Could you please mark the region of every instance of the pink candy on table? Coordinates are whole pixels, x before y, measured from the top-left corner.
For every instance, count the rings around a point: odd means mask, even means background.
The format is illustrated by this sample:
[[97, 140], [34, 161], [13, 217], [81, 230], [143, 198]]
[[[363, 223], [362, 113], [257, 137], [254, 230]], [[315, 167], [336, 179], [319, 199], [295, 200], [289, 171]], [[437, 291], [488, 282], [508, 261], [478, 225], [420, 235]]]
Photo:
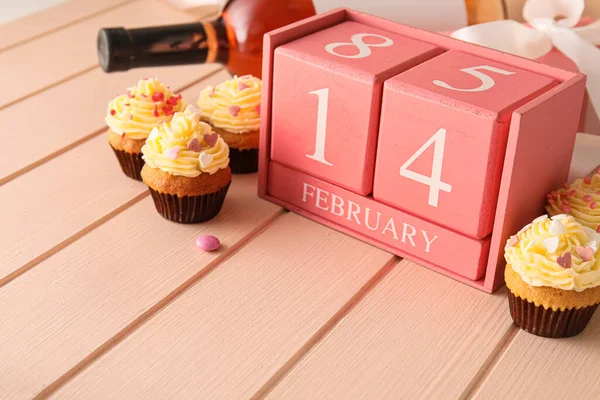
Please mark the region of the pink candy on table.
[[208, 251], [214, 251], [219, 249], [221, 245], [219, 239], [214, 236], [210, 235], [200, 235], [196, 240], [196, 245], [203, 250]]

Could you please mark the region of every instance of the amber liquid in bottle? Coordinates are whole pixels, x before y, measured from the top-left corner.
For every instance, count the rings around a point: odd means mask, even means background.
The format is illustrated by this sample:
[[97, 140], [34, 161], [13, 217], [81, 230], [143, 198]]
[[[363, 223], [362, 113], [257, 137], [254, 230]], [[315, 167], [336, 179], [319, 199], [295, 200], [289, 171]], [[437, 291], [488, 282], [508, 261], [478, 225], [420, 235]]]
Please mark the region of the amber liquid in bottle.
[[263, 35], [270, 31], [313, 15], [315, 11], [312, 0], [231, 0], [227, 4], [221, 17], [209, 23], [197, 23], [132, 29], [116, 28], [104, 28], [99, 31], [97, 44], [100, 64], [106, 72], [121, 71], [142, 67], [191, 64], [213, 62], [223, 63], [232, 74], [261, 76]]

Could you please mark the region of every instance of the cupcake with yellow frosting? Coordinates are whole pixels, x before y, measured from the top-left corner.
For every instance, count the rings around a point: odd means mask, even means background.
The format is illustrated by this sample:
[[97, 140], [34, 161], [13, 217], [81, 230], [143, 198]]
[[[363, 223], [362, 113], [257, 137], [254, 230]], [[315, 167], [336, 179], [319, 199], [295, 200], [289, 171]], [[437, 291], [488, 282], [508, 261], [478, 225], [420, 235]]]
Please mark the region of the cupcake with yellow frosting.
[[215, 86], [210, 86], [201, 91], [198, 102], [202, 120], [210, 124], [213, 128], [225, 141], [230, 146], [231, 168], [233, 173], [250, 173], [258, 171], [258, 154], [260, 119], [260, 109], [262, 89], [262, 83], [260, 79], [249, 75], [229, 79]]
[[506, 261], [505, 278], [509, 294], [509, 302], [511, 315], [516, 325], [533, 334], [546, 337], [568, 337], [576, 335], [583, 331], [600, 302], [600, 253], [598, 249], [600, 242], [600, 234], [578, 222], [574, 217], [564, 214], [560, 214], [549, 218], [545, 216], [539, 217], [508, 240], [505, 249], [505, 257]]
[[176, 95], [165, 85], [155, 78], [140, 80], [137, 85], [128, 89], [127, 93], [119, 96], [110, 101], [107, 111], [106, 122], [109, 128], [108, 134], [109, 142], [115, 153], [122, 169], [125, 174], [134, 179], [141, 180], [140, 172], [144, 164], [142, 157], [141, 149], [150, 133], [157, 124], [170, 120], [176, 112], [182, 111], [185, 107], [180, 95]]
[[546, 209], [550, 216], [564, 213], [572, 215], [582, 224], [598, 232], [600, 229], [600, 174], [593, 174], [595, 175], [577, 179], [567, 188], [557, 190], [547, 194], [547, 204]]
[[229, 165], [229, 148], [222, 138], [212, 131], [209, 125], [199, 120], [199, 116], [189, 107], [183, 112], [175, 113], [171, 121], [161, 124], [153, 129], [141, 150], [145, 164], [141, 173], [142, 179], [148, 186], [158, 212], [165, 218], [179, 223], [194, 223], [206, 221], [214, 217], [219, 213], [231, 182], [231, 171]]

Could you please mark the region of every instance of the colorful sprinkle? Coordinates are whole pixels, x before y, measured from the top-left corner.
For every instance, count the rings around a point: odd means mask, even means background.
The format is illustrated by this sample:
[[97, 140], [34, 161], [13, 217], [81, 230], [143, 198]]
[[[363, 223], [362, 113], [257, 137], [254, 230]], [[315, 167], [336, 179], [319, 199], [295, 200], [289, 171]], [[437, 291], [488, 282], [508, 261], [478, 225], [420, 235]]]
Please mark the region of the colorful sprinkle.
[[196, 245], [201, 249], [207, 251], [214, 251], [219, 249], [221, 245], [219, 239], [214, 236], [210, 235], [201, 235], [203, 236], [199, 236], [196, 240]]
[[231, 115], [231, 116], [236, 117], [241, 110], [242, 109], [238, 106], [228, 106], [228, 110]]
[[172, 96], [167, 99], [167, 104], [170, 105], [174, 106], [177, 105], [178, 101], [181, 99], [181, 95], [175, 96], [177, 97]]
[[261, 104], [259, 104], [255, 106], [255, 110], [258, 115], [260, 116], [261, 114]]
[[569, 213], [571, 210], [570, 206], [566, 204], [562, 204], [560, 207], [561, 210], [566, 213]]
[[158, 109], [156, 104], [154, 107], [153, 115], [156, 117], [159, 117], [159, 114]]
[[169, 116], [173, 114], [173, 106], [169, 105], [164, 105], [166, 106], [163, 106], [162, 110], [165, 114], [165, 115]]
[[241, 91], [242, 91], [246, 89], [250, 88], [250, 86], [242, 82], [239, 82], [238, 85], [238, 90]]
[[552, 191], [554, 192], [551, 192], [552, 197], [556, 198], [558, 196], [558, 192], [556, 191]]
[[596, 228], [596, 232], [599, 233], [600, 233], [600, 225]]
[[110, 110], [110, 113], [113, 117], [116, 113], [116, 111], [114, 110]]
[[596, 202], [592, 202], [594, 201], [590, 202], [589, 207], [591, 209], [595, 209], [597, 206]]
[[545, 238], [542, 244], [545, 249], [550, 253], [555, 253], [558, 248], [560, 242], [558, 236], [554, 236], [546, 239]]
[[566, 251], [563, 255], [557, 258], [557, 264], [562, 267], [566, 269], [571, 267], [572, 263], [572, 258], [571, 253], [567, 252]]
[[204, 136], [204, 140], [210, 147], [214, 147], [216, 144], [219, 137], [218, 134], [214, 133], [210, 134], [205, 134]]
[[194, 138], [188, 143], [187, 149], [191, 151], [198, 152], [200, 152], [202, 149], [201, 145], [198, 139]]
[[590, 247], [588, 247], [578, 246], [576, 250], [579, 257], [584, 261], [589, 261], [593, 258], [594, 252], [595, 254], [594, 248]]
[[202, 168], [206, 168], [207, 167], [211, 164], [214, 159], [214, 157], [210, 154], [204, 153], [206, 152], [201, 152], [199, 156], [199, 161]]
[[585, 183], [587, 184], [591, 184], [591, 177], [585, 177], [584, 180]]
[[548, 198], [548, 203], [551, 204], [555, 204], [555, 200], [550, 198], [549, 200]]
[[575, 190], [571, 190], [569, 193], [569, 197], [570, 195], [571, 197], [576, 195], [576, 191]]
[[583, 198], [584, 201], [589, 202], [592, 200], [592, 196], [590, 195], [585, 195]]
[[127, 97], [134, 98], [135, 97], [129, 90], [127, 94], [129, 96]]
[[152, 95], [152, 100], [155, 102], [164, 101], [165, 95], [164, 97], [164, 93], [160, 92], [157, 92]]
[[174, 160], [178, 158], [178, 154], [180, 150], [181, 149], [177, 146], [176, 146], [169, 149], [165, 152], [165, 155], [169, 158]]

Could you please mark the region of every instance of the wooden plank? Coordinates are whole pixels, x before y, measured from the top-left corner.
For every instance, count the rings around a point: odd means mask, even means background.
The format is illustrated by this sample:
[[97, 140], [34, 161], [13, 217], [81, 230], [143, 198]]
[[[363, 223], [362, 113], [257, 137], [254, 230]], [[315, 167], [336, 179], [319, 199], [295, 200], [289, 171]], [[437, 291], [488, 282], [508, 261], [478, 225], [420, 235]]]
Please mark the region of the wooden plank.
[[[108, 101], [120, 93], [124, 93], [127, 87], [134, 86], [141, 77], [157, 77], [174, 89], [178, 90], [222, 68], [214, 63], [197, 66], [151, 68], [116, 74], [107, 74], [98, 68], [77, 77], [55, 87], [0, 110], [0, 140], [10, 151], [0, 158], [0, 185], [20, 174], [56, 155], [68, 147], [95, 134], [106, 127], [104, 121]], [[197, 92], [188, 99], [192, 104], [196, 104]], [[23, 145], [23, 137], [27, 137], [30, 145]], [[219, 76], [225, 79], [228, 75], [224, 72]], [[31, 117], [34, 109], [35, 117]]]
[[[106, 137], [103, 133], [41, 166], [0, 187], [0, 227], [0, 261], [0, 286], [32, 267], [114, 214], [119, 212], [132, 201], [139, 200], [139, 196], [147, 194], [146, 186], [140, 182], [132, 180], [124, 176], [113, 153], [108, 144]], [[194, 85], [182, 92], [186, 101], [195, 103], [199, 91], [207, 85], [216, 83], [228, 76], [225, 71]], [[29, 132], [17, 131], [20, 139]], [[96, 120], [90, 114], [90, 125]], [[97, 114], [104, 115], [102, 108]], [[78, 124], [84, 127], [85, 120]]]
[[402, 261], [322, 342], [291, 370], [267, 397], [273, 399], [305, 398], [310, 399], [348, 399], [352, 398], [403, 399], [458, 399], [493, 353], [497, 350], [497, 346], [511, 326], [504, 289], [494, 295], [486, 294], [407, 261]]
[[[97, 68], [96, 37], [98, 29], [108, 26], [124, 26], [129, 27], [164, 24], [183, 23], [193, 21], [191, 16], [175, 10], [157, 0], [142, 1], [138, 0], [85, 20], [21, 45], [0, 53], [0, 109], [28, 96], [41, 91], [91, 69]], [[93, 92], [87, 95], [93, 96]]]
[[59, 29], [110, 9], [126, 3], [133, 0], [72, 0], [18, 19], [9, 23], [0, 25], [0, 51], [19, 45], [26, 41], [30, 40]]
[[287, 214], [269, 226], [267, 230], [123, 341], [56, 392], [55, 398], [207, 398], [224, 399], [249, 398], [296, 354], [307, 350], [314, 339], [325, 332], [332, 319], [340, 319], [349, 305], [357, 301], [356, 296], [367, 290], [391, 268], [393, 256], [371, 246], [294, 214]]
[[[0, 298], [0, 398], [12, 399], [31, 398], [116, 335], [120, 334], [139, 318], [148, 318], [165, 304], [159, 302], [178, 296], [183, 289], [178, 287], [193, 278], [198, 280], [245, 241], [256, 235], [255, 231], [281, 213], [281, 209], [256, 197], [256, 175], [235, 176], [221, 215], [207, 223], [190, 225], [172, 223], [162, 218], [156, 211], [149, 196], [1, 289]], [[220, 251], [212, 253], [204, 252], [195, 246], [195, 238], [202, 234], [213, 234], [220, 238], [224, 246]]]
[[595, 400], [600, 398], [600, 380], [598, 380], [598, 367], [600, 363], [600, 312], [597, 311], [584, 332], [577, 337], [566, 339], [548, 339], [535, 336], [519, 330], [515, 337], [495, 366], [490, 370], [489, 374], [473, 397], [477, 399], [526, 399], [530, 400], [565, 399]]

